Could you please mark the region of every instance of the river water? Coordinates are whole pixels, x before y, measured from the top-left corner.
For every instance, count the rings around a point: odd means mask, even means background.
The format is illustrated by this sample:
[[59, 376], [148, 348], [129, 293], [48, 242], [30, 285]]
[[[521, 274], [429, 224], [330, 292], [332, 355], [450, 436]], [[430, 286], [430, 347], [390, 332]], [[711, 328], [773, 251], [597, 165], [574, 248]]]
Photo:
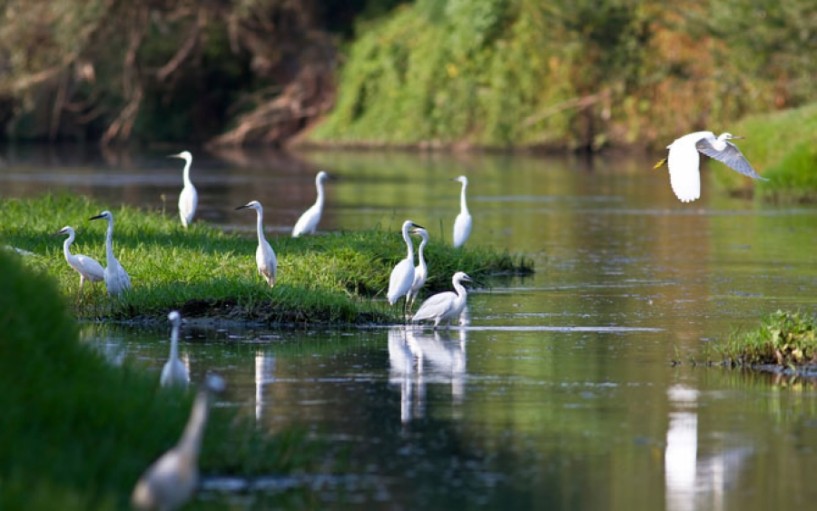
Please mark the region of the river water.
[[[817, 502], [817, 391], [810, 382], [783, 380], [767, 375], [692, 363], [718, 357], [710, 345], [780, 309], [814, 312], [817, 301], [817, 271], [813, 246], [817, 233], [817, 207], [766, 204], [727, 195], [712, 176], [729, 170], [717, 163], [704, 168], [702, 200], [683, 205], [672, 195], [665, 170], [651, 171], [651, 161], [608, 155], [593, 159], [495, 155], [454, 155], [370, 152], [317, 152], [294, 156], [237, 152], [195, 159], [192, 176], [200, 192], [200, 219], [232, 229], [250, 230], [255, 225], [233, 208], [255, 198], [264, 204], [269, 232], [285, 236], [301, 211], [314, 200], [314, 174], [322, 168], [339, 178], [328, 184], [323, 231], [378, 226], [396, 231], [406, 217], [428, 227], [434, 243], [447, 242], [458, 207], [459, 184], [449, 179], [465, 173], [474, 228], [469, 246], [483, 245], [531, 255], [537, 272], [528, 278], [496, 278], [469, 295], [468, 325], [442, 332], [402, 327], [305, 331], [183, 327], [181, 351], [196, 383], [210, 369], [225, 375], [229, 389], [217, 405], [236, 408], [272, 434], [296, 427], [330, 440], [349, 470], [340, 474], [259, 474], [258, 479], [238, 481], [208, 473], [199, 501], [215, 506], [335, 509], [585, 509], [750, 510], [810, 508]], [[89, 195], [112, 204], [125, 203], [175, 213], [175, 201], [181, 185], [180, 163], [159, 152], [102, 156], [69, 149], [24, 148], [3, 154], [0, 179], [2, 196], [23, 196], [60, 190]], [[167, 354], [168, 330], [88, 325], [83, 339], [100, 347], [114, 363], [135, 363], [158, 375]]]

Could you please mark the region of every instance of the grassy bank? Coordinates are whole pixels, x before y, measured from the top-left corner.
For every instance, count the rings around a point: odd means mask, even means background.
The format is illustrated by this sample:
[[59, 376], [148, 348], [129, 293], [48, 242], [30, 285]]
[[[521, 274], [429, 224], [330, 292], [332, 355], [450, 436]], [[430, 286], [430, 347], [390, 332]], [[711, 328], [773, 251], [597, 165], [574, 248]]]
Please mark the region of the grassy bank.
[[[79, 277], [66, 263], [62, 254], [62, 238], [50, 235], [68, 223], [77, 229], [77, 240], [71, 250], [96, 258], [104, 265], [104, 235], [106, 224], [101, 221], [88, 222], [88, 218], [108, 207], [83, 198], [48, 196], [31, 200], [6, 200], [0, 206], [0, 218], [4, 237], [0, 245], [9, 245], [34, 252], [24, 261], [56, 278], [62, 291], [70, 300], [78, 317], [125, 319], [152, 318], [163, 321], [169, 309], [179, 309], [185, 317], [210, 316], [232, 319], [295, 324], [333, 323], [338, 324], [382, 323], [396, 321], [398, 308], [389, 307], [384, 299], [391, 267], [405, 255], [405, 246], [399, 232], [371, 231], [338, 233], [293, 239], [289, 237], [268, 237], [279, 258], [278, 284], [272, 289], [265, 285], [257, 274], [254, 255], [257, 243], [254, 236], [228, 233], [202, 223], [195, 223], [187, 232], [181, 228], [176, 218], [128, 207], [112, 209], [115, 219], [114, 252], [131, 277], [134, 288], [120, 299], [108, 300], [102, 283], [85, 286], [85, 293], [79, 294]], [[477, 278], [496, 273], [526, 273], [532, 271], [532, 263], [525, 258], [478, 248], [459, 250], [433, 242], [427, 247], [426, 256], [432, 262], [426, 293], [449, 288], [451, 275], [459, 269]]]
[[763, 319], [759, 327], [751, 331], [734, 334], [718, 348], [725, 361], [732, 366], [747, 367], [765, 367], [795, 370], [806, 367], [814, 367], [817, 362], [817, 317], [799, 312], [788, 312], [778, 311]]

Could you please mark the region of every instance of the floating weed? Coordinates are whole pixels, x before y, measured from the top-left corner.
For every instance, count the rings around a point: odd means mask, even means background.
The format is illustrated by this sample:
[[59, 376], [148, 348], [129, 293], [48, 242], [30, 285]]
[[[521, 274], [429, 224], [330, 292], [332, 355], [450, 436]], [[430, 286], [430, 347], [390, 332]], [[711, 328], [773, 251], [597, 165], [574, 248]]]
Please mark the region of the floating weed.
[[788, 312], [779, 310], [763, 319], [759, 327], [751, 331], [732, 334], [729, 339], [719, 346], [718, 350], [726, 361], [733, 366], [747, 366], [770, 365], [792, 369], [817, 363], [817, 317], [800, 312]]

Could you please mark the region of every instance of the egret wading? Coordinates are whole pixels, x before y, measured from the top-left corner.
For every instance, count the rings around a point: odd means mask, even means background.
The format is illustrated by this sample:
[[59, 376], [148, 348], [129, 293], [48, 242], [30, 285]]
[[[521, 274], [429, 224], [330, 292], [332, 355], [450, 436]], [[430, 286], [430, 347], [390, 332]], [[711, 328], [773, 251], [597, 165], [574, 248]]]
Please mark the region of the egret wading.
[[324, 171], [320, 171], [316, 176], [315, 181], [317, 192], [317, 198], [315, 203], [300, 216], [293, 229], [292, 233], [292, 237], [297, 237], [303, 234], [314, 234], [320, 221], [324, 205], [324, 181], [328, 179], [329, 175]]
[[255, 200], [237, 208], [237, 210], [246, 209], [254, 209], [257, 214], [257, 226], [258, 246], [256, 252], [256, 261], [259, 274], [264, 278], [271, 287], [275, 286], [277, 274], [277, 260], [275, 252], [264, 236], [263, 225], [263, 207], [259, 202]]
[[69, 226], [65, 226], [55, 234], [67, 234], [68, 238], [64, 241], [63, 246], [64, 256], [69, 266], [79, 273], [80, 277], [79, 289], [82, 290], [85, 280], [96, 282], [104, 280], [104, 270], [100, 263], [94, 259], [88, 256], [80, 254], [72, 254], [70, 248], [75, 239], [75, 232], [73, 228]]
[[142, 510], [174, 510], [182, 506], [192, 497], [198, 482], [198, 457], [211, 401], [214, 394], [223, 391], [225, 384], [221, 377], [212, 374], [207, 376], [205, 384], [198, 392], [188, 421], [183, 434], [178, 443], [153, 463], [139, 479], [131, 496], [131, 502], [134, 508]]
[[428, 320], [433, 320], [435, 330], [442, 322], [448, 326], [452, 320], [459, 318], [466, 304], [467, 292], [461, 282], [472, 282], [471, 278], [463, 272], [458, 272], [453, 275], [452, 282], [455, 292], [444, 292], [433, 295], [424, 301], [412, 318], [413, 322]]
[[179, 358], [178, 353], [178, 339], [181, 322], [181, 316], [178, 311], [170, 311], [168, 318], [172, 325], [170, 351], [168, 360], [164, 365], [161, 373], [160, 382], [161, 386], [170, 386], [175, 385], [186, 386], [189, 381], [189, 374], [187, 368]]
[[424, 228], [407, 219], [402, 226], [401, 232], [407, 248], [407, 253], [406, 257], [397, 263], [391, 272], [387, 294], [388, 304], [393, 305], [402, 297], [407, 295], [414, 281], [414, 255], [413, 244], [409, 236], [410, 229], [415, 233]]
[[188, 151], [183, 151], [177, 154], [169, 155], [168, 157], [183, 159], [185, 163], [183, 175], [184, 186], [179, 196], [178, 203], [179, 213], [183, 227], [187, 228], [192, 222], [197, 209], [198, 199], [197, 191], [190, 178], [190, 170], [192, 162], [192, 154]]
[[418, 251], [418, 263], [414, 269], [414, 279], [407, 296], [407, 303], [408, 313], [410, 314], [414, 302], [420, 290], [427, 280], [428, 270], [424, 255], [424, 249], [429, 241], [429, 235], [426, 229], [422, 228], [418, 228], [413, 231], [422, 238]]
[[90, 220], [101, 219], [106, 219], [108, 223], [106, 235], [106, 266], [104, 270], [104, 278], [108, 294], [112, 296], [116, 296], [127, 290], [131, 287], [130, 279], [128, 274], [113, 254], [113, 234], [114, 222], [112, 213], [106, 210], [99, 214], [90, 218]]
[[454, 179], [462, 184], [461, 190], [460, 207], [460, 212], [455, 219], [453, 231], [453, 246], [456, 248], [461, 247], [467, 240], [471, 232], [472, 226], [472, 218], [469, 212], [466, 202], [466, 190], [468, 183], [467, 177], [463, 175]]
[[733, 170], [753, 179], [766, 180], [758, 174], [738, 148], [730, 140], [743, 138], [726, 132], [716, 137], [711, 131], [700, 131], [685, 135], [673, 141], [667, 148], [669, 152], [667, 158], [660, 160], [653, 168], [659, 168], [666, 162], [668, 166], [672, 190], [681, 202], [690, 202], [700, 198], [700, 159], [699, 152], [704, 154], [725, 164]]

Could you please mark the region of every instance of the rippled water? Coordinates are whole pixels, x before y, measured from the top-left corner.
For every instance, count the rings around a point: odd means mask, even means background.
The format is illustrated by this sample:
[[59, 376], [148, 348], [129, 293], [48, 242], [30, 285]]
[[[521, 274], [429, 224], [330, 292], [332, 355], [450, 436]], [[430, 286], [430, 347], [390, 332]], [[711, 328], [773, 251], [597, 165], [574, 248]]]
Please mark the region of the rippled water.
[[[324, 230], [379, 227], [396, 231], [406, 217], [428, 226], [433, 242], [449, 240], [460, 186], [448, 179], [467, 173], [474, 230], [469, 245], [489, 245], [534, 256], [537, 272], [530, 278], [495, 279], [469, 296], [469, 325], [446, 332], [397, 327], [360, 330], [287, 331], [185, 326], [181, 351], [195, 382], [209, 369], [224, 373], [230, 388], [219, 404], [238, 408], [272, 433], [296, 426], [328, 438], [349, 457], [349, 474], [262, 474], [250, 481], [209, 476], [201, 500], [283, 508], [451, 509], [456, 507], [504, 509], [757, 509], [813, 507], [817, 495], [812, 475], [817, 467], [817, 390], [808, 382], [780, 381], [766, 375], [692, 364], [689, 359], [712, 356], [710, 344], [780, 308], [814, 312], [817, 294], [814, 242], [817, 237], [817, 208], [767, 205], [727, 196], [711, 176], [729, 170], [714, 164], [704, 171], [703, 199], [684, 206], [672, 196], [665, 172], [652, 172], [650, 162], [608, 156], [593, 161], [494, 155], [459, 156], [330, 152], [283, 158], [273, 154], [227, 154], [223, 160], [198, 158], [192, 176], [201, 193], [202, 219], [232, 228], [253, 228], [252, 222], [231, 210], [253, 198], [263, 201], [271, 230], [284, 234], [314, 198], [313, 174], [322, 167], [340, 178], [329, 184]], [[128, 158], [43, 154], [33, 151], [5, 155], [0, 181], [4, 196], [35, 194], [46, 188], [89, 194], [111, 203], [125, 202], [172, 213], [181, 182], [179, 163], [154, 152]], [[90, 325], [84, 339], [101, 347], [114, 363], [135, 363], [158, 375], [167, 353], [167, 331]]]

